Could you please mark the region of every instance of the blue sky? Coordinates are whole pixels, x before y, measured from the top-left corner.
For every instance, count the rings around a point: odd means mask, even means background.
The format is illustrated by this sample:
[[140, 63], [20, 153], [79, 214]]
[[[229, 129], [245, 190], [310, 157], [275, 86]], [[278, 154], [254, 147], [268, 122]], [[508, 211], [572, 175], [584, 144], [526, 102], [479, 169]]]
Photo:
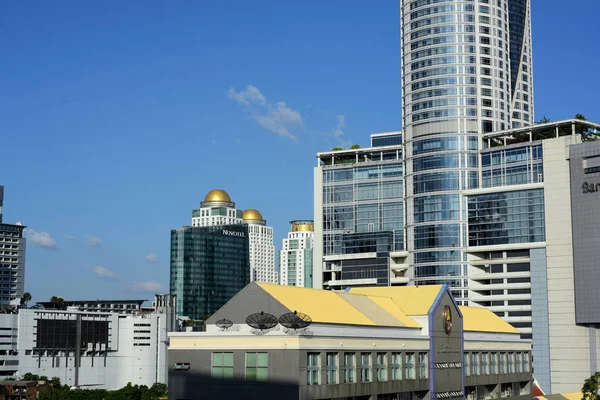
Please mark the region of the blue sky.
[[[277, 249], [287, 232], [289, 219], [313, 218], [313, 170], [316, 152], [351, 143], [367, 146], [369, 133], [400, 129], [399, 8], [398, 0], [214, 1], [107, 1], [101, 2], [63, 1], [58, 2], [36, 1], [4, 2], [0, 7], [0, 147], [1, 155], [0, 184], [5, 186], [4, 222], [21, 222], [30, 228], [27, 253], [26, 288], [38, 302], [56, 294], [68, 298], [150, 297], [155, 292], [168, 288], [170, 229], [191, 223], [191, 212], [211, 188], [225, 188], [240, 208], [257, 208], [275, 229]], [[600, 86], [597, 71], [600, 3], [593, 0], [579, 0], [576, 7], [563, 0], [533, 0], [535, 118], [563, 119], [580, 112], [592, 120], [600, 120], [595, 98]]]

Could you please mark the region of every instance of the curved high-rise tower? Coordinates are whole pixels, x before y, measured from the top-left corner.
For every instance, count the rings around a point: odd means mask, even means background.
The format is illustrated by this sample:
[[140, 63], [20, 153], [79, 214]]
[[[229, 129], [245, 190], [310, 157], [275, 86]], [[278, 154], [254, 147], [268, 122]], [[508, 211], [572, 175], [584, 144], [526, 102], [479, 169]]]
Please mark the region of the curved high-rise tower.
[[450, 282], [457, 298], [465, 298], [466, 274], [466, 201], [461, 192], [479, 187], [479, 153], [482, 134], [528, 125], [533, 122], [533, 95], [531, 65], [530, 0], [401, 0], [402, 102], [403, 111], [406, 218], [406, 245], [414, 283], [419, 284]]

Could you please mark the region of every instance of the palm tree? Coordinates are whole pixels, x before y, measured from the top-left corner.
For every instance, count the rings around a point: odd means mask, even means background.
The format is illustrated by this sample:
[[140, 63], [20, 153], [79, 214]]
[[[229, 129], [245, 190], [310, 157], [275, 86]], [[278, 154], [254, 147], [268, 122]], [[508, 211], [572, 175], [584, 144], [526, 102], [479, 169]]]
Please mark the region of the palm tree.
[[27, 303], [32, 300], [32, 297], [30, 293], [29, 292], [25, 292], [22, 297], [21, 300], [22, 305], [27, 306]]
[[66, 306], [65, 303], [64, 299], [62, 297], [58, 297], [57, 300], [57, 308], [61, 310], [65, 309]]

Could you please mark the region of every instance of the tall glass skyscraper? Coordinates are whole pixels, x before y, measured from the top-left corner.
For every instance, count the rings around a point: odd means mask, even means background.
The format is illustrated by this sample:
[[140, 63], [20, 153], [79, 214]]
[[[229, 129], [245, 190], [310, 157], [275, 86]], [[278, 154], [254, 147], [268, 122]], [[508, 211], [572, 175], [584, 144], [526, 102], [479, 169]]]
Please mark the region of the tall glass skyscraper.
[[468, 245], [466, 237], [467, 203], [461, 191], [478, 188], [482, 177], [479, 168], [483, 134], [529, 125], [533, 122], [533, 95], [532, 91], [530, 15], [528, 0], [402, 0], [401, 5], [402, 93], [405, 161], [406, 239], [409, 256], [407, 261], [412, 267], [414, 284], [449, 282], [454, 288], [456, 297], [465, 298], [467, 267], [465, 250]]
[[479, 188], [482, 180], [481, 151], [484, 147], [483, 135], [531, 125], [533, 121], [533, 93], [531, 60], [530, 5], [528, 0], [401, 0], [402, 103], [402, 132], [371, 135], [371, 148], [352, 151], [318, 153], [319, 162], [315, 175], [315, 266], [324, 272], [315, 275], [315, 285], [335, 289], [354, 285], [423, 284], [450, 283], [456, 298], [465, 303], [468, 297], [467, 223], [468, 219], [466, 191]]

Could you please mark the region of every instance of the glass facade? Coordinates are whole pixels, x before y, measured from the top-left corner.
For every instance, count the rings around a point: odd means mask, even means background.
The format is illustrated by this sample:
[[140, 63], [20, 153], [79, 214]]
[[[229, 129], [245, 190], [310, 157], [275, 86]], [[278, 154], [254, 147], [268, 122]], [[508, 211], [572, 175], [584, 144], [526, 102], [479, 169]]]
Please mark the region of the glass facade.
[[537, 242], [545, 242], [544, 189], [506, 192], [469, 196], [469, 246], [483, 246], [505, 244]]
[[402, 143], [402, 135], [399, 133], [397, 134], [381, 136], [371, 136], [371, 146], [374, 147], [401, 145]]
[[170, 293], [177, 296], [176, 315], [186, 316], [192, 319], [201, 319], [211, 315], [248, 284], [250, 280], [250, 271], [248, 233], [247, 224], [203, 227], [185, 227], [171, 231], [171, 242]]
[[482, 188], [543, 182], [543, 152], [541, 142], [529, 142], [515, 146], [494, 148], [488, 149], [482, 152], [481, 160], [482, 164]]

